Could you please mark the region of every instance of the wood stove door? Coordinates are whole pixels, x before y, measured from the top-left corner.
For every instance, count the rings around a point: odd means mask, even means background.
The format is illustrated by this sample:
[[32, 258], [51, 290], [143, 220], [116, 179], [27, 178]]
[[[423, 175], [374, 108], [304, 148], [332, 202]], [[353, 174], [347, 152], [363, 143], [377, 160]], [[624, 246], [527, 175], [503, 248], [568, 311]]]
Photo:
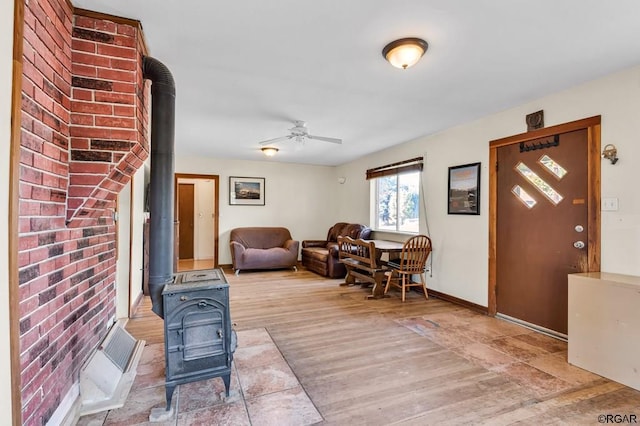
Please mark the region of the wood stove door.
[[[195, 297], [190, 300], [179, 302], [175, 310], [170, 313], [169, 318], [165, 317], [166, 336], [167, 366], [166, 375], [168, 380], [178, 379], [182, 376], [187, 376], [193, 374], [209, 373], [216, 370], [230, 368], [229, 348], [231, 336], [231, 326], [226, 311], [226, 307], [215, 300]], [[170, 295], [169, 298], [176, 297], [179, 295]]]
[[190, 312], [184, 315], [182, 322], [182, 330], [184, 361], [190, 361], [202, 358], [219, 355], [225, 352], [223, 339], [224, 333], [223, 324], [223, 312], [215, 308], [204, 312], [198, 311]]

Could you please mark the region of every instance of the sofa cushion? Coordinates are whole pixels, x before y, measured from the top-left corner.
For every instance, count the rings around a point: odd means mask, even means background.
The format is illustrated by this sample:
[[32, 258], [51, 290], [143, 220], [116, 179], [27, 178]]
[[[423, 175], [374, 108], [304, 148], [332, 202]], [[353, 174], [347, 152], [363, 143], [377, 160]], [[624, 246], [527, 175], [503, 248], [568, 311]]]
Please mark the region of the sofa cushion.
[[274, 247], [265, 249], [247, 248], [243, 254], [242, 264], [244, 269], [258, 269], [262, 268], [269, 269], [285, 268], [290, 266], [296, 262], [297, 258], [296, 254], [280, 247]]
[[321, 261], [326, 262], [328, 254], [328, 250], [323, 247], [310, 247], [302, 249], [304, 256], [312, 259]]

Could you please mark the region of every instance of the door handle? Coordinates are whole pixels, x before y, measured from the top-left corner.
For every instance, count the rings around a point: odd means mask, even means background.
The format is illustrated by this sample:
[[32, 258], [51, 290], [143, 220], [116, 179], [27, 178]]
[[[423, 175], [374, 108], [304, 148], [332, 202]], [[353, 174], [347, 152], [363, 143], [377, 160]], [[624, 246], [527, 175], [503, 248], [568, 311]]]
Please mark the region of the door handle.
[[585, 247], [585, 243], [582, 241], [575, 241], [573, 244], [573, 246], [577, 249], [583, 249]]

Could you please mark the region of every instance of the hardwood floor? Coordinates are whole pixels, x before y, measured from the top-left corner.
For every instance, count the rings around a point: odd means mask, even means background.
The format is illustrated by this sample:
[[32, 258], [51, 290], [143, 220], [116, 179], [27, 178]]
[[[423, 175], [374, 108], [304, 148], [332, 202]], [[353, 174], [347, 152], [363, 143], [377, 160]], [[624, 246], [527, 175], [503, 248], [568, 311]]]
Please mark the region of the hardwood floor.
[[209, 269], [214, 267], [214, 263], [213, 259], [196, 260], [192, 259], [180, 259], [178, 262], [178, 271], [198, 270], [203, 269]]
[[[640, 415], [640, 392], [567, 364], [565, 343], [498, 319], [487, 317], [433, 297], [426, 301], [421, 293], [410, 291], [404, 304], [398, 292], [391, 293], [391, 297], [379, 300], [364, 300], [370, 291], [359, 286], [339, 287], [340, 280], [326, 279], [301, 268], [297, 271], [242, 272], [238, 277], [230, 271], [225, 271], [230, 284], [231, 314], [237, 330], [266, 329], [322, 417], [322, 424], [514, 424], [599, 424], [598, 415]], [[150, 300], [146, 298], [126, 327], [136, 337], [155, 344], [163, 340], [162, 320], [150, 311]]]

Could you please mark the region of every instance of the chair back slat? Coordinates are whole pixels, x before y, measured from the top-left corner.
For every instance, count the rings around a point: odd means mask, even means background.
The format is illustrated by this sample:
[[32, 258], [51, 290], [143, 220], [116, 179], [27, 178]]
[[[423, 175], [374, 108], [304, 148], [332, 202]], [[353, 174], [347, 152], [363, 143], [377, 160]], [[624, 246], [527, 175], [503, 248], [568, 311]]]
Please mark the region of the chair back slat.
[[[432, 250], [431, 239], [424, 235], [417, 235], [407, 240], [404, 244], [400, 256], [399, 263], [388, 262], [387, 265], [393, 267], [384, 274], [388, 277], [384, 292], [386, 294], [391, 285], [401, 288], [402, 292], [402, 301], [405, 301], [407, 288], [419, 286], [423, 288], [425, 299], [429, 299], [424, 275], [426, 263]], [[420, 282], [414, 282], [413, 280], [413, 275], [418, 275]]]
[[428, 257], [431, 252], [431, 242], [430, 238], [424, 235], [418, 235], [407, 240], [404, 244], [400, 260], [400, 270], [406, 272], [422, 273], [424, 271]]

